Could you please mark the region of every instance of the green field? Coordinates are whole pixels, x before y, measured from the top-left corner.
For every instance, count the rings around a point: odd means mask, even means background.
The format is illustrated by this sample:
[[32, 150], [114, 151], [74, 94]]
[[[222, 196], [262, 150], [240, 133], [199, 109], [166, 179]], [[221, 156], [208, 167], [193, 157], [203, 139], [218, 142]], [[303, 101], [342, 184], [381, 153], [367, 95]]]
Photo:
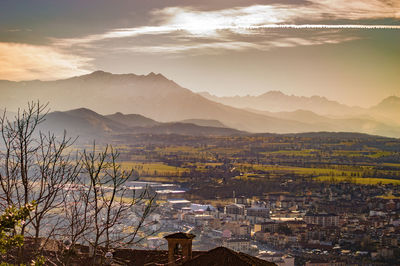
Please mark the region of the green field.
[[350, 175], [353, 173], [358, 173], [362, 172], [358, 170], [353, 170], [326, 168], [307, 168], [287, 166], [275, 165], [261, 165], [241, 164], [237, 164], [237, 167], [243, 171], [249, 168], [258, 171], [256, 170], [268, 171], [274, 173], [292, 173], [300, 175], [309, 176], [327, 175], [331, 175], [338, 176], [343, 174]]
[[278, 150], [280, 151], [264, 152], [262, 154], [267, 156], [270, 155], [278, 155], [295, 156], [306, 157], [315, 156], [316, 150]]
[[123, 169], [127, 170], [132, 169], [136, 171], [140, 176], [144, 175], [145, 176], [160, 176], [158, 175], [166, 176], [164, 175], [178, 176], [182, 174], [183, 173], [188, 171], [189, 170], [184, 168], [178, 167], [170, 166], [163, 163], [148, 163], [126, 162], [122, 162], [121, 165]]
[[356, 184], [369, 185], [389, 184], [400, 185], [400, 180], [389, 179], [379, 178], [361, 178], [355, 177], [351, 178], [335, 176], [336, 177], [328, 176], [320, 176], [316, 178], [315, 179], [315, 180], [323, 182], [332, 182], [334, 183], [347, 182]]
[[[400, 185], [400, 180], [388, 178], [378, 178], [372, 177], [373, 173], [389, 175], [392, 172], [380, 170], [374, 172], [372, 166], [354, 167], [348, 166], [349, 169], [319, 168], [307, 168], [276, 165], [261, 165], [241, 164], [237, 164], [236, 167], [245, 173], [240, 176], [236, 176], [235, 179], [242, 180], [256, 180], [264, 177], [266, 175], [250, 173], [253, 171], [264, 171], [269, 173], [268, 177], [272, 178], [290, 174], [306, 177], [311, 177], [315, 180], [320, 181], [343, 182], [351, 182], [357, 184], [373, 185], [382, 184], [391, 184]], [[355, 168], [351, 170], [350, 168]]]

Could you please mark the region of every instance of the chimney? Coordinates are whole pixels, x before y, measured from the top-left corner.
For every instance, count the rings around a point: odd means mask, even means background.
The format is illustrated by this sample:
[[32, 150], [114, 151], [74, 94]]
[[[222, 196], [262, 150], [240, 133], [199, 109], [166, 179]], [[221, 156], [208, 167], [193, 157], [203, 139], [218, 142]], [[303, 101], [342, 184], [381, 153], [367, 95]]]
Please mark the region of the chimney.
[[189, 260], [192, 258], [192, 239], [195, 238], [195, 235], [187, 233], [179, 232], [180, 233], [175, 233], [164, 237], [168, 242], [168, 265], [177, 265]]

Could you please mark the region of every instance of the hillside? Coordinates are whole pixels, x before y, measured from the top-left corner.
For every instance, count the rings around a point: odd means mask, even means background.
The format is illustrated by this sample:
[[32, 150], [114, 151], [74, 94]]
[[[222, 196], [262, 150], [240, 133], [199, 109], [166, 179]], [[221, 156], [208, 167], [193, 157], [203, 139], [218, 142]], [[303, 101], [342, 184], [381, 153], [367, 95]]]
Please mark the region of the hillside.
[[226, 127], [224, 124], [217, 120], [209, 119], [186, 119], [179, 122], [185, 123], [189, 123], [201, 126], [216, 127]]
[[45, 116], [45, 121], [40, 126], [41, 131], [51, 131], [61, 135], [65, 130], [71, 138], [77, 136], [84, 139], [101, 139], [124, 134], [172, 134], [198, 136], [225, 136], [236, 135], [246, 133], [234, 129], [223, 127], [201, 126], [190, 123], [172, 122], [174, 123], [161, 123], [140, 115], [132, 114], [125, 115], [121, 113], [103, 116], [89, 109], [83, 108], [63, 112], [52, 112]]
[[153, 126], [161, 124], [160, 123], [154, 120], [138, 114], [131, 114], [125, 115], [120, 112], [110, 115], [106, 115], [105, 117], [110, 119], [114, 121], [125, 125], [129, 127], [148, 127]]
[[41, 131], [49, 131], [54, 132], [57, 134], [61, 134], [65, 130], [67, 131], [68, 135], [73, 137], [78, 136], [85, 138], [97, 138], [106, 136], [107, 134], [111, 134], [115, 132], [120, 132], [126, 130], [127, 127], [123, 124], [119, 123], [86, 108], [81, 108], [64, 112], [57, 111], [49, 113], [45, 117], [45, 121], [40, 126]]

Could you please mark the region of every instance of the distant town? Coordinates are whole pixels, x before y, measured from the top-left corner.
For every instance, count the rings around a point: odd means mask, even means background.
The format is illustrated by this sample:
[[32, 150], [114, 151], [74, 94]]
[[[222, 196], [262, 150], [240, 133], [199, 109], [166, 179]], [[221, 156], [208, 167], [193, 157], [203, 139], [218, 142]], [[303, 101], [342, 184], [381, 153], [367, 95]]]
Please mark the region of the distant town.
[[398, 211], [400, 207], [400, 199], [378, 198], [376, 196], [389, 193], [400, 194], [399, 188], [389, 185], [383, 187], [365, 186], [356, 187], [351, 184], [329, 184], [322, 186], [318, 190], [306, 191], [299, 196], [285, 191], [266, 193], [264, 197], [255, 197], [251, 198], [240, 196], [233, 197], [230, 203], [216, 205], [195, 203], [185, 199], [185, 193], [182, 189], [171, 184], [132, 182], [128, 185], [137, 188], [148, 186], [156, 193], [160, 204], [152, 218], [157, 222], [154, 229], [159, 236], [152, 236], [145, 241], [144, 246], [149, 249], [162, 249], [165, 244], [161, 236], [170, 232], [183, 231], [195, 234], [194, 250], [208, 250], [221, 245], [239, 252], [243, 252], [280, 265], [304, 265], [353, 265], [377, 263], [388, 263], [393, 265], [398, 263], [400, 232], [400, 219]]

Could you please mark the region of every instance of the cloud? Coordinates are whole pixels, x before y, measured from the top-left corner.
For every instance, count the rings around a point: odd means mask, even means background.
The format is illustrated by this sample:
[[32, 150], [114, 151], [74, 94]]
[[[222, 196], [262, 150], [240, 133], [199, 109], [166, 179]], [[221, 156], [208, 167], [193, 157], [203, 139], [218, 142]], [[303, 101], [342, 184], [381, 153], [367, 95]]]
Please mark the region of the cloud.
[[189, 52], [190, 50], [190, 55], [197, 55], [206, 53], [209, 54], [218, 54], [221, 50], [228, 51], [238, 51], [248, 49], [263, 49], [264, 46], [260, 46], [259, 44], [246, 42], [236, 41], [230, 41], [228, 42], [221, 42], [199, 43], [175, 44], [164, 45], [160, 46], [155, 45], [153, 46], [138, 46], [122, 48], [121, 47], [120, 51], [126, 51], [138, 53], [144, 53], [155, 54], [153, 53], [168, 54], [174, 56], [183, 52]]
[[[371, 0], [356, 0], [352, 1], [342, 0], [310, 0], [310, 4], [302, 5], [284, 5], [280, 4], [272, 5], [257, 5], [219, 10], [211, 11], [200, 11], [189, 8], [175, 7], [166, 8], [161, 10], [155, 11], [153, 15], [160, 17], [163, 27], [167, 26], [185, 30], [194, 35], [213, 35], [218, 34], [218, 30], [225, 29], [240, 33], [245, 33], [246, 29], [265, 28], [287, 28], [302, 27], [306, 28], [335, 27], [341, 27], [341, 25], [332, 25], [337, 20], [370, 20], [387, 18], [400, 19], [400, 4], [391, 4], [383, 1]], [[333, 21], [329, 24], [316, 25], [304, 23], [305, 22], [316, 22], [326, 20]], [[343, 25], [343, 26], [355, 28], [368, 28], [369, 25], [355, 25]], [[379, 28], [396, 28], [396, 26], [390, 25], [379, 25]]]
[[[72, 44], [87, 43], [107, 39], [133, 37], [150, 34], [154, 35], [170, 33], [176, 31], [185, 31], [191, 35], [206, 36], [218, 35], [218, 31], [223, 30], [229, 30], [243, 34], [252, 29], [263, 28], [341, 28], [364, 29], [400, 29], [400, 25], [368, 25], [353, 23], [355, 24], [335, 25], [335, 20], [370, 20], [390, 18], [393, 19], [400, 19], [400, 2], [394, 2], [378, 0], [309, 0], [309, 4], [295, 5], [282, 4], [264, 5], [256, 5], [208, 11], [201, 11], [188, 7], [169, 7], [159, 10], [155, 10], [151, 14], [158, 25], [116, 29], [110, 31], [103, 34], [91, 35], [77, 39], [65, 39], [65, 44]], [[331, 24], [299, 23], [301, 21], [312, 22], [324, 21], [331, 20]]]
[[[290, 47], [302, 45], [315, 45], [327, 43], [337, 43], [357, 39], [359, 36], [344, 36], [347, 34], [333, 34], [329, 31], [353, 29], [365, 30], [388, 29], [400, 30], [400, 25], [366, 24], [364, 21], [382, 19], [400, 19], [400, 2], [381, 0], [310, 0], [302, 4], [281, 4], [257, 5], [204, 11], [195, 9], [191, 7], [169, 7], [151, 11], [152, 25], [116, 29], [103, 33], [68, 39], [54, 39], [53, 43], [56, 47], [90, 51], [108, 47], [116, 51], [129, 51], [147, 53], [170, 53], [175, 54], [202, 50], [206, 53], [218, 50], [223, 51], [253, 49], [267, 50], [276, 47]], [[130, 38], [148, 40], [147, 45], [140, 45], [135, 42], [126, 46], [117, 40]], [[278, 36], [266, 34], [266, 30], [281, 30]], [[321, 38], [321, 32], [309, 31], [310, 29], [323, 31], [325, 36]], [[303, 34], [293, 33], [292, 29], [301, 30]], [[257, 36], [258, 40], [253, 40], [253, 36]], [[345, 24], [339, 23], [346, 20]], [[361, 19], [365, 23], [359, 23]], [[169, 42], [173, 38], [173, 43]], [[116, 43], [121, 47], [116, 47]]]
[[88, 73], [87, 67], [90, 59], [79, 56], [67, 54], [52, 47], [46, 46], [38, 46], [25, 44], [0, 42], [0, 79], [15, 80], [46, 79], [52, 79], [69, 77]]
[[302, 46], [329, 44], [335, 44], [355, 40], [360, 38], [353, 36], [344, 36], [337, 33], [315, 32], [313, 35], [306, 38], [304, 36], [292, 34], [292, 36], [288, 36], [277, 33], [276, 34], [270, 33], [268, 38], [259, 37], [251, 41], [245, 39], [241, 40], [227, 40], [207, 39], [202, 42], [190, 40], [185, 42], [181, 41], [179, 42], [160, 45], [137, 45], [120, 48], [115, 48], [117, 52], [123, 53], [127, 52], [141, 54], [145, 53], [152, 54], [165, 54], [172, 57], [185, 53], [185, 56], [195, 56], [205, 54], [220, 54], [223, 50], [224, 52], [235, 51], [240, 51], [252, 49], [254, 50], [267, 51], [279, 47], [284, 48]]

